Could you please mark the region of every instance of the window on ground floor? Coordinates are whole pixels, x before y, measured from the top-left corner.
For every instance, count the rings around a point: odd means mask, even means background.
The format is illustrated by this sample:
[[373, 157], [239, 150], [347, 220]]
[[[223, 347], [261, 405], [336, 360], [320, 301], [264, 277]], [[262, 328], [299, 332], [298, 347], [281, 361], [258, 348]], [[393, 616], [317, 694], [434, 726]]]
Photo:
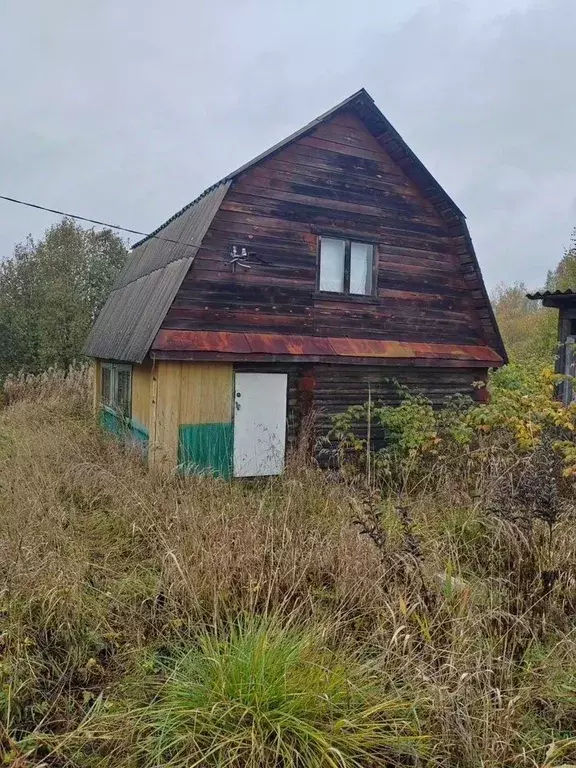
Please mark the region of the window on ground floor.
[[131, 417], [132, 372], [131, 365], [109, 363], [101, 363], [101, 402], [103, 406], [118, 413], [127, 418]]

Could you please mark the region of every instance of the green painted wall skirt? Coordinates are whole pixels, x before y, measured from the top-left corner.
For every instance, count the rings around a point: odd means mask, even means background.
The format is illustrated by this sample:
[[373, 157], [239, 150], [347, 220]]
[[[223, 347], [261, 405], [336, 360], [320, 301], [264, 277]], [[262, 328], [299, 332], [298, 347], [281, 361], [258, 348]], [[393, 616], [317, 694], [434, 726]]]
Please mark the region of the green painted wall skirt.
[[179, 429], [178, 462], [181, 470], [185, 473], [208, 473], [227, 478], [231, 476], [232, 472], [233, 440], [233, 423], [210, 423], [212, 424], [181, 425]]
[[135, 419], [131, 419], [129, 422], [118, 415], [106, 409], [102, 408], [100, 411], [100, 416], [99, 421], [102, 428], [138, 450], [145, 459], [148, 451], [148, 441], [149, 437], [147, 428]]

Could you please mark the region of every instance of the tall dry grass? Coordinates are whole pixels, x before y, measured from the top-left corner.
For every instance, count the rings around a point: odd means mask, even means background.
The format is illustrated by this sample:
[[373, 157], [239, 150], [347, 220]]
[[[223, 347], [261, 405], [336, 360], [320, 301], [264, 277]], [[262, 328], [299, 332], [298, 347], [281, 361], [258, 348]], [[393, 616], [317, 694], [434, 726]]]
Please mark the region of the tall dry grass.
[[[473, 494], [455, 477], [452, 491], [397, 499], [366, 493], [313, 468], [293, 465], [284, 478], [252, 483], [155, 475], [92, 423], [85, 397], [71, 398], [69, 386], [80, 393], [87, 373], [78, 373], [79, 380], [24, 384], [0, 413], [0, 748], [6, 765], [136, 766], [143, 759], [136, 712], [147, 710], [146, 739], [157, 729], [155, 699], [169, 664], [177, 665], [209, 635], [231, 643], [231, 627], [251, 616], [272, 617], [277, 627], [295, 623], [323, 640], [320, 655], [349, 653], [376, 679], [382, 701], [392, 700], [411, 713], [409, 737], [426, 741], [426, 750], [367, 752], [356, 765], [503, 766], [554, 766], [576, 760], [576, 671], [574, 566], [576, 547], [570, 499], [565, 499], [550, 536], [548, 523], [543, 519], [517, 520], [503, 508], [484, 508], [485, 494]], [[276, 759], [265, 742], [266, 765], [306, 765], [306, 761]], [[352, 765], [328, 750], [319, 765]], [[179, 722], [172, 734], [191, 739], [194, 729]], [[241, 765], [229, 753], [205, 765]], [[171, 749], [162, 758], [169, 766]]]
[[67, 411], [75, 409], [79, 412], [86, 412], [90, 401], [93, 384], [93, 367], [87, 363], [72, 364], [66, 371], [53, 366], [40, 374], [30, 374], [22, 371], [18, 374], [9, 374], [0, 384], [0, 405], [6, 406], [15, 402], [24, 401], [41, 402], [48, 405], [52, 404], [61, 409], [63, 405]]

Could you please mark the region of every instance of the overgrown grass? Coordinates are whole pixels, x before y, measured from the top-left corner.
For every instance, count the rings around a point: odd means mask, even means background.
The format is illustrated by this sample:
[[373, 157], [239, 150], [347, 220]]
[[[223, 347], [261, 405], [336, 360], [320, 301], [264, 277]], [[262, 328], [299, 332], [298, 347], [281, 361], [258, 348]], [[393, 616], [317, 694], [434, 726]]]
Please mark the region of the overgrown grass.
[[554, 518], [509, 513], [498, 492], [485, 493], [495, 477], [454, 477], [451, 487], [399, 499], [363, 491], [307, 466], [293, 466], [285, 478], [250, 484], [203, 478], [180, 479], [146, 473], [139, 460], [93, 426], [84, 397], [68, 397], [85, 385], [63, 380], [48, 393], [40, 385], [22, 389], [0, 413], [0, 747], [4, 765], [95, 766], [225, 765], [460, 766], [556, 766], [576, 760], [576, 581], [576, 542], [570, 486], [563, 487]]
[[[185, 653], [179, 652], [159, 662], [163, 680], [148, 681], [155, 696], [145, 708], [129, 713], [142, 766], [175, 766], [213, 765], [252, 768], [271, 765], [320, 767], [365, 766], [375, 761], [395, 763], [402, 755], [409, 756], [425, 752], [425, 739], [419, 735], [412, 702], [403, 700], [395, 690], [387, 690], [378, 668], [360, 659], [359, 649], [328, 641], [323, 629], [268, 616], [235, 620], [221, 631], [203, 630], [196, 636], [193, 649]], [[331, 635], [335, 627], [327, 626]]]

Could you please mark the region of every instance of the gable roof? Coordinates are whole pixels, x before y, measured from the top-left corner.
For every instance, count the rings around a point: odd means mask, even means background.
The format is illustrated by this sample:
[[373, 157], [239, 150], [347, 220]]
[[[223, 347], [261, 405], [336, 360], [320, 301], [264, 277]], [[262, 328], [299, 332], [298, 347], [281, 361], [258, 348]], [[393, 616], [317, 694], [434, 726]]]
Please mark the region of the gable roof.
[[417, 157], [375, 104], [365, 88], [360, 90], [221, 180], [147, 236], [135, 244], [132, 254], [117, 281], [88, 338], [84, 352], [89, 356], [139, 362], [144, 359], [221, 203], [234, 180], [248, 170], [310, 132], [341, 110], [350, 110], [360, 118], [386, 151], [440, 213], [454, 239], [464, 278], [473, 298], [486, 340], [506, 363], [507, 358], [463, 213]]

